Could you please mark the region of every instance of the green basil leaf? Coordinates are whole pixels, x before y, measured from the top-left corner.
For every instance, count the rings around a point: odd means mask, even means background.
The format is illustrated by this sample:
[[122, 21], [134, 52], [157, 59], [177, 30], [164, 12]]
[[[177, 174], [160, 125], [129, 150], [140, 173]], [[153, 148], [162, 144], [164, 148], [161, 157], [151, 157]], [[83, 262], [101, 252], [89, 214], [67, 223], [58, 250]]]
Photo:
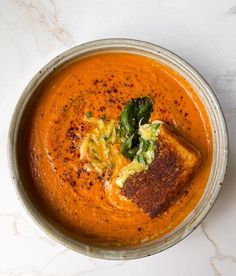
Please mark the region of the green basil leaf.
[[127, 103], [122, 112], [120, 119], [120, 130], [119, 134], [121, 138], [122, 144], [122, 154], [129, 159], [133, 160], [135, 156], [134, 154], [139, 146], [139, 138], [138, 129], [140, 125], [147, 123], [150, 117], [153, 110], [153, 106], [151, 101], [148, 97], [139, 98], [133, 99]]

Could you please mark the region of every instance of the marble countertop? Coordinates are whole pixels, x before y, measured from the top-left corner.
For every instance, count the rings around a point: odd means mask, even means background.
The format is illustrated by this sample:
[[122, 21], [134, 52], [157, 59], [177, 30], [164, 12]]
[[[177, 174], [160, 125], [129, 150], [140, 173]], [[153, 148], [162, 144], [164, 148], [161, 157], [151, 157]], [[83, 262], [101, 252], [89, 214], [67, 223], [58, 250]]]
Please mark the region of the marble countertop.
[[[104, 275], [156, 275], [166, 276], [179, 275], [193, 276], [206, 275], [236, 275], [236, 148], [234, 144], [236, 137], [236, 2], [232, 0], [198, 0], [170, 0], [166, 1], [144, 0], [89, 1], [75, 0], [71, 1], [55, 0], [0, 0], [0, 56], [1, 66], [0, 85], [1, 89], [0, 114], [1, 127], [0, 136], [0, 176], [1, 180], [0, 191], [0, 275]], [[157, 255], [142, 259], [129, 261], [107, 261], [90, 258], [74, 252], [58, 244], [48, 237], [34, 224], [18, 201], [10, 177], [7, 162], [7, 134], [11, 116], [16, 103], [24, 88], [35, 73], [46, 63], [59, 53], [75, 45], [92, 40], [112, 37], [124, 37], [144, 40], [158, 44], [171, 50], [188, 61], [201, 73], [213, 88], [222, 106], [227, 123], [231, 145], [227, 175], [218, 200], [204, 222], [187, 238], [175, 246]]]

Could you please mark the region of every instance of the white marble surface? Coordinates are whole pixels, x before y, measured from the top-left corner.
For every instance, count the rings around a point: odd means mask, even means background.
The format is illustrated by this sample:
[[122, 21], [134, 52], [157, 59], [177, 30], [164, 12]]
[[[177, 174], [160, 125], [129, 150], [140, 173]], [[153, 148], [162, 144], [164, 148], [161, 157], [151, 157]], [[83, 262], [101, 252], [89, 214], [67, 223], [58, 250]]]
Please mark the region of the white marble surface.
[[[0, 275], [117, 275], [159, 275], [163, 276], [176, 275], [196, 276], [201, 275], [222, 275], [229, 276], [236, 275], [236, 148], [235, 144], [236, 134], [236, 2], [232, 0], [158, 0], [114, 0], [87, 1], [79, 0], [0, 0], [0, 60], [2, 69], [0, 75], [0, 169]], [[230, 141], [231, 143], [227, 176], [220, 195], [214, 207], [201, 226], [182, 242], [170, 249], [157, 255], [143, 259], [131, 261], [107, 261], [90, 258], [73, 252], [54, 242], [35, 226], [18, 201], [10, 179], [7, 163], [7, 134], [11, 115], [18, 99], [30, 79], [42, 66], [59, 53], [75, 45], [92, 40], [111, 37], [123, 37], [140, 39], [156, 43], [173, 51], [184, 58], [200, 71], [215, 91], [224, 111], [228, 126]]]

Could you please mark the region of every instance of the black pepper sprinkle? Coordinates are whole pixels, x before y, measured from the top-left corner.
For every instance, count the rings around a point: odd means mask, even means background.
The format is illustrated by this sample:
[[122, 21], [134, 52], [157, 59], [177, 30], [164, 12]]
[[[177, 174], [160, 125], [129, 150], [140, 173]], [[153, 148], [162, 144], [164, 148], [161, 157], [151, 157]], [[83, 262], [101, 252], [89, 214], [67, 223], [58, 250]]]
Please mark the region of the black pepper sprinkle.
[[98, 176], [97, 178], [100, 182], [102, 180], [102, 176]]
[[66, 157], [64, 158], [63, 159], [63, 163], [67, 163], [70, 159]]
[[184, 193], [184, 195], [188, 195], [188, 190], [185, 190]]
[[70, 181], [70, 184], [73, 188], [76, 184], [76, 181], [72, 181], [71, 183]]
[[79, 168], [77, 172], [77, 177], [80, 177], [82, 173], [86, 172], [85, 169], [81, 168]]
[[105, 112], [105, 106], [101, 106], [103, 107], [100, 107], [99, 111], [103, 112], [104, 110]]
[[77, 127], [71, 127], [67, 130], [66, 135], [66, 137], [72, 140], [79, 140], [80, 136], [79, 138], [79, 135], [76, 134], [76, 130], [77, 131], [80, 129]]
[[76, 147], [73, 143], [69, 148], [69, 152], [72, 154], [75, 153], [76, 149]]

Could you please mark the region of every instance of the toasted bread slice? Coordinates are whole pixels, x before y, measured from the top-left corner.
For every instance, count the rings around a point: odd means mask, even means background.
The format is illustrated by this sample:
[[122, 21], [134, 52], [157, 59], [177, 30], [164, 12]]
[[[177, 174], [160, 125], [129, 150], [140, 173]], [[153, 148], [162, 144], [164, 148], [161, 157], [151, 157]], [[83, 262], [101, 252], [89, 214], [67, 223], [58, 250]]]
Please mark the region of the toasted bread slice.
[[181, 137], [170, 130], [165, 124], [161, 124], [160, 128], [160, 132], [157, 138], [155, 157], [147, 170], [132, 175], [126, 180], [122, 189], [122, 194], [129, 199], [136, 203], [139, 208], [140, 208], [152, 218], [157, 216], [164, 211], [179, 197], [191, 180], [200, 165], [200, 153], [192, 146]]

